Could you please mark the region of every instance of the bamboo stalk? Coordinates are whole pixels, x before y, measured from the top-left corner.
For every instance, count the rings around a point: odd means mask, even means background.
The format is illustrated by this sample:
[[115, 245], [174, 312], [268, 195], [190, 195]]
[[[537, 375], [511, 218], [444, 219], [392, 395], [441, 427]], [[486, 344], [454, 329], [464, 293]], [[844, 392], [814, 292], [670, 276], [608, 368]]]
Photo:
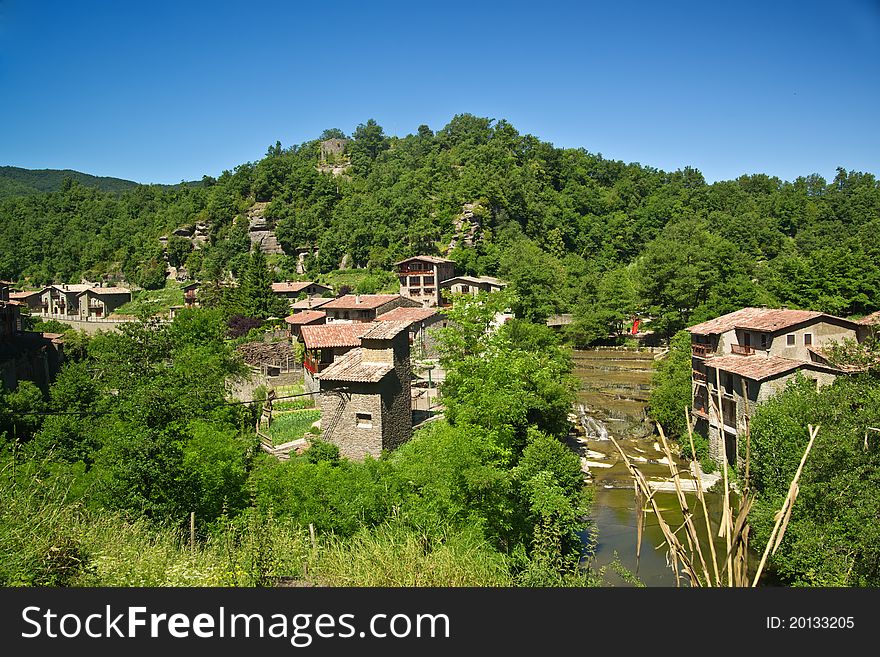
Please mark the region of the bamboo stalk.
[[819, 430], [819, 426], [808, 425], [810, 435], [810, 439], [802, 457], [798, 468], [790, 485], [789, 490], [782, 507], [777, 515], [776, 522], [772, 531], [753, 581], [752, 587], [756, 587], [772, 548], [775, 553], [775, 547], [778, 547], [784, 533], [784, 528], [777, 538], [777, 533], [781, 527], [784, 516], [790, 517], [790, 508], [793, 503], [798, 485], [798, 481], [809, 453], [812, 447]]

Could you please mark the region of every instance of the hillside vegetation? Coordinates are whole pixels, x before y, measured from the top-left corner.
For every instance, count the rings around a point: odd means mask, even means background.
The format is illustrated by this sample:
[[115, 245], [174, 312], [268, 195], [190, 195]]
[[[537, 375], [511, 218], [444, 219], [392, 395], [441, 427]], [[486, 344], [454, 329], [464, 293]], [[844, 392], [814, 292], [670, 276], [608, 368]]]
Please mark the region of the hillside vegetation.
[[95, 176], [67, 169], [63, 170], [49, 169], [33, 170], [3, 165], [0, 169], [0, 198], [9, 196], [26, 195], [57, 191], [61, 190], [67, 178], [84, 186], [94, 188], [104, 192], [120, 193], [137, 187], [139, 183], [118, 178]]
[[318, 170], [319, 139], [284, 149], [278, 142], [258, 162], [246, 163], [198, 186], [172, 189], [140, 186], [117, 195], [71, 183], [54, 192], [0, 201], [0, 277], [34, 283], [90, 277], [122, 278], [147, 288], [162, 287], [165, 262], [158, 237], [178, 227], [206, 223], [209, 242], [198, 251], [177, 239], [172, 259], [205, 282], [243, 273], [250, 245], [246, 213], [255, 202], [268, 203], [264, 211], [287, 255], [274, 260], [277, 278], [295, 276], [296, 249], [305, 249], [306, 276], [316, 278], [341, 268], [390, 269], [395, 261], [419, 253], [449, 255], [462, 273], [496, 275], [511, 282], [517, 315], [538, 321], [553, 313], [574, 312], [570, 338], [584, 344], [624, 327], [634, 313], [654, 317], [653, 327], [669, 335], [686, 324], [754, 303], [813, 308], [847, 316], [877, 310], [880, 286], [880, 187], [874, 175], [841, 169], [831, 182], [811, 173], [790, 182], [758, 173], [708, 185], [699, 171], [685, 165], [674, 173], [609, 159], [582, 149], [561, 149], [519, 132], [510, 123], [463, 114], [435, 133], [425, 126], [404, 137], [387, 136], [373, 120], [359, 125], [343, 159], [351, 164], [340, 176]]

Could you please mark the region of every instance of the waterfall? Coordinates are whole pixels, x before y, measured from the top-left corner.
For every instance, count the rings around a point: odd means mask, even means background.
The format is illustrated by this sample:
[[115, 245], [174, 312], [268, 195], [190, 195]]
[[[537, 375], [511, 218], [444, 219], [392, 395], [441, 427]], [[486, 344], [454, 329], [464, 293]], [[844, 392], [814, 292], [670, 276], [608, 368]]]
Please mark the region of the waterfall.
[[597, 420], [587, 414], [584, 405], [580, 403], [579, 408], [579, 418], [588, 438], [603, 441], [608, 440], [609, 433], [607, 427], [601, 420]]

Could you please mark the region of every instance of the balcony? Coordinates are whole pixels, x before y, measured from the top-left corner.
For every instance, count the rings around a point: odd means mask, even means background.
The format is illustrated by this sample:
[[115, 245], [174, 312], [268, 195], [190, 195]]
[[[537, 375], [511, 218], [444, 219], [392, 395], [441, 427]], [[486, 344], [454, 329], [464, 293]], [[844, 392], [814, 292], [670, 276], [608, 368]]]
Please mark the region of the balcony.
[[316, 356], [306, 351], [303, 364], [304, 368], [313, 375], [317, 374], [326, 369], [333, 363], [331, 362], [322, 362], [316, 358]]
[[692, 376], [693, 380], [702, 383], [706, 384], [707, 378], [706, 373], [698, 370], [692, 370]]
[[693, 343], [692, 346], [692, 353], [694, 357], [701, 358], [706, 358], [712, 355], [713, 353], [711, 346], [707, 344]]
[[733, 344], [731, 347], [731, 353], [737, 355], [749, 356], [755, 354], [755, 350], [752, 346]]

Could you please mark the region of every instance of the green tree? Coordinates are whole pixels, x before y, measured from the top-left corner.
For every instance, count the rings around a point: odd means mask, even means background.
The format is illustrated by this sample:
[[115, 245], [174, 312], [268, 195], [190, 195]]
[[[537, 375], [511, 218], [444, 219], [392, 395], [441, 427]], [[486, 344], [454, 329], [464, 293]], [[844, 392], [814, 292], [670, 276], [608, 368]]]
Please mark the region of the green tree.
[[751, 483], [758, 496], [751, 517], [757, 549], [763, 549], [774, 523], [774, 514], [781, 504], [808, 441], [808, 423], [820, 428], [799, 482], [799, 493], [783, 540], [770, 562], [778, 578], [788, 585], [811, 586], [877, 586], [880, 580], [880, 527], [876, 521], [880, 508], [880, 440], [871, 428], [880, 424], [880, 385], [875, 376], [840, 377], [830, 386], [817, 388], [813, 381], [799, 376], [786, 389], [758, 407], [752, 422]]

